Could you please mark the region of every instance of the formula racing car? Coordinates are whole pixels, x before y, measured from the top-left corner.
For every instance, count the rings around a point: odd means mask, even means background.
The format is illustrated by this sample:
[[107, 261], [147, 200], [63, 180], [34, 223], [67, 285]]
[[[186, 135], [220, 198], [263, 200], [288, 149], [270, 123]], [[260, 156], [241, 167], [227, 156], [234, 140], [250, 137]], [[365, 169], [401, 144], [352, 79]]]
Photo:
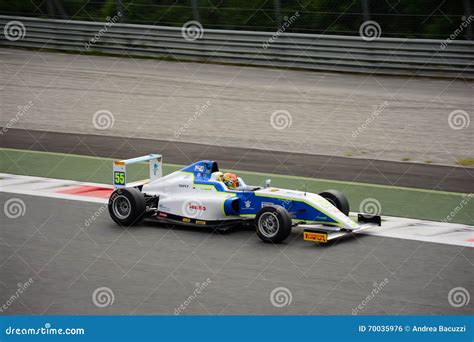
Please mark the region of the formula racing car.
[[[304, 228], [304, 239], [317, 242], [325, 242], [381, 224], [381, 216], [358, 214], [357, 222], [349, 217], [349, 202], [341, 192], [334, 190], [328, 190], [318, 194], [301, 191], [282, 189], [270, 186], [270, 179], [262, 186], [247, 185], [243, 179], [232, 174], [224, 174], [219, 170], [217, 162], [208, 160], [199, 161], [167, 175], [163, 176], [162, 163], [162, 155], [156, 154], [126, 160], [114, 161], [113, 168], [113, 181], [115, 189], [109, 198], [108, 207], [112, 219], [119, 225], [130, 226], [138, 223], [145, 219], [151, 219], [172, 224], [212, 227], [222, 229], [240, 224], [254, 225], [258, 237], [265, 242], [274, 243], [281, 243], [289, 236], [292, 229], [297, 226]], [[128, 184], [126, 169], [127, 165], [149, 161], [150, 179]]]

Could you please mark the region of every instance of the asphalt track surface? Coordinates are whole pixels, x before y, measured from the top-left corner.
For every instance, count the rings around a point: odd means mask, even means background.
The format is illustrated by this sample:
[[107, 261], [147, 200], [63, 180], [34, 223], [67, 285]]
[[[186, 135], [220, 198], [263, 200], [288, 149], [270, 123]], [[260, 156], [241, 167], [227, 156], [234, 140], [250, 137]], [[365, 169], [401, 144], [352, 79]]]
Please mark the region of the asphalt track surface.
[[201, 159], [217, 160], [222, 168], [328, 179], [370, 183], [459, 192], [474, 192], [474, 168], [470, 168], [387, 161], [362, 159], [270, 151], [248, 148], [215, 146], [158, 140], [50, 132], [18, 129], [9, 129], [0, 141], [0, 147], [55, 152], [124, 159], [152, 153], [161, 153], [166, 163], [186, 165]]
[[[400, 161], [405, 159], [418, 162], [454, 165], [459, 159], [474, 158], [473, 81], [362, 75], [257, 68], [223, 65], [175, 62], [129, 58], [91, 56], [2, 48], [0, 52], [0, 125], [4, 125], [18, 116], [19, 106], [26, 106], [31, 100], [32, 106], [15, 123], [14, 127], [39, 130], [180, 141], [201, 144], [314, 154]], [[93, 125], [94, 114], [103, 110], [109, 111], [113, 118], [108, 125], [104, 120], [100, 130]], [[450, 127], [449, 115], [454, 111], [466, 111], [454, 122], [460, 129], [455, 130]]]
[[[211, 282], [182, 310], [181, 314], [223, 315], [228, 314], [292, 314], [301, 315], [352, 314], [352, 310], [364, 301], [364, 305], [358, 314], [427, 315], [467, 315], [473, 313], [473, 303], [456, 309], [448, 303], [448, 292], [455, 287], [463, 287], [472, 293], [474, 286], [472, 267], [474, 260], [474, 249], [415, 241], [367, 236], [348, 239], [324, 247], [304, 241], [299, 233], [294, 231], [285, 244], [271, 245], [261, 242], [253, 231], [239, 230], [217, 233], [208, 230], [160, 226], [155, 223], [145, 223], [127, 230], [113, 224], [103, 205], [83, 202], [15, 195], [24, 201], [26, 209], [23, 216], [8, 219], [2, 210], [0, 237], [0, 301], [4, 302], [14, 294], [19, 283], [33, 279], [31, 286], [1, 314], [41, 314], [45, 315], [66, 314], [114, 314], [123, 315], [174, 314], [174, 309], [185, 302], [198, 286], [209, 278]], [[114, 300], [112, 305], [102, 308], [95, 306], [92, 299], [94, 291], [101, 287], [109, 287], [113, 292]], [[286, 287], [291, 293], [291, 303], [280, 308], [274, 307], [270, 301], [271, 292], [277, 287]], [[367, 301], [376, 284], [386, 283], [374, 297]], [[2, 204], [13, 195], [0, 193]]]

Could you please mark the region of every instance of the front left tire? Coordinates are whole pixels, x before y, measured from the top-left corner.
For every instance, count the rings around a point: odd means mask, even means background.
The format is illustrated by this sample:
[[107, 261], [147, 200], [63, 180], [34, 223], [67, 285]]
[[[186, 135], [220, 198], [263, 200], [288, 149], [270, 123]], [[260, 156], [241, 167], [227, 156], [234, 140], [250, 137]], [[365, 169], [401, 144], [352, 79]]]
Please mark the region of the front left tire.
[[292, 226], [292, 220], [290, 215], [284, 207], [276, 205], [274, 206], [267, 206], [262, 208], [257, 214], [254, 222], [257, 234], [262, 241], [277, 244], [283, 242], [288, 237], [291, 232]]
[[109, 199], [108, 206], [109, 213], [112, 219], [118, 224], [124, 226], [131, 226], [140, 223], [144, 217], [146, 212], [145, 195], [135, 188], [120, 188], [113, 192]]

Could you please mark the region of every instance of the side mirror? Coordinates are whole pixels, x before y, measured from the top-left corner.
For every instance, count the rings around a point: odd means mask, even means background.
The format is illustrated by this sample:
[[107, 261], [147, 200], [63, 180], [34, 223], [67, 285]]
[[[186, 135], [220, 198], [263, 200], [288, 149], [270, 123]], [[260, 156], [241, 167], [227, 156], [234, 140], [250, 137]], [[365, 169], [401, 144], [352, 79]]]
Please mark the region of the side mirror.
[[271, 181], [271, 179], [266, 179], [268, 180], [265, 180], [264, 188], [266, 188], [270, 187]]

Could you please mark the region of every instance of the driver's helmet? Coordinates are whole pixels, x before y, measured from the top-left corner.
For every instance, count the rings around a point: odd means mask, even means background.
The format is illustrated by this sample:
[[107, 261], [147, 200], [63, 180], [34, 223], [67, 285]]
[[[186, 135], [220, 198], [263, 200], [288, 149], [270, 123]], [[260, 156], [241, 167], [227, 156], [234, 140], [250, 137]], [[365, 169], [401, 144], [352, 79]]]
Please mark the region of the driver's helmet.
[[239, 182], [237, 176], [233, 173], [225, 173], [223, 176], [223, 181], [226, 186], [230, 189], [234, 189], [238, 187], [239, 186]]

